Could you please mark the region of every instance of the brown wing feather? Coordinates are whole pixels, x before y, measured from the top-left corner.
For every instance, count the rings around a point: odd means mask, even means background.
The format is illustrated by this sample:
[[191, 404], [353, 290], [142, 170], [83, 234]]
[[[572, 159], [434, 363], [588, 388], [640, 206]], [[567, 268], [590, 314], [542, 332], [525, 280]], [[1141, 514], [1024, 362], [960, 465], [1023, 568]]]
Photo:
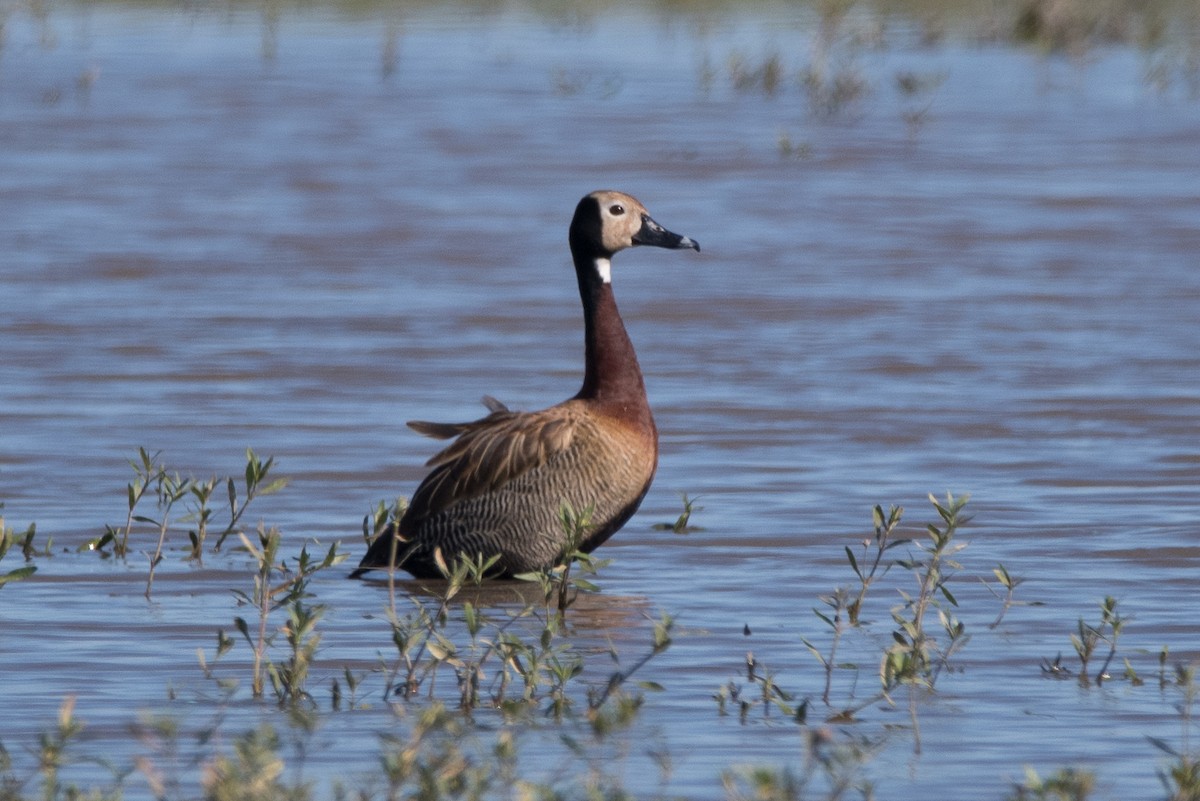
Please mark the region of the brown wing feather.
[[441, 433], [453, 429], [458, 439], [434, 456], [426, 463], [434, 468], [414, 493], [405, 519], [412, 523], [443, 510], [455, 502], [490, 491], [541, 465], [570, 446], [579, 420], [564, 407], [557, 406], [543, 411], [531, 413], [496, 411], [475, 422], [462, 424], [436, 424], [422, 423], [420, 428], [410, 423], [417, 431], [435, 430]]
[[[437, 439], [448, 439], [456, 437], [475, 426], [489, 419], [491, 415], [487, 418], [469, 423], [438, 423], [423, 421], [408, 421], [407, 425], [422, 435]], [[491, 413], [509, 412], [508, 406], [488, 394], [482, 397], [482, 402]]]

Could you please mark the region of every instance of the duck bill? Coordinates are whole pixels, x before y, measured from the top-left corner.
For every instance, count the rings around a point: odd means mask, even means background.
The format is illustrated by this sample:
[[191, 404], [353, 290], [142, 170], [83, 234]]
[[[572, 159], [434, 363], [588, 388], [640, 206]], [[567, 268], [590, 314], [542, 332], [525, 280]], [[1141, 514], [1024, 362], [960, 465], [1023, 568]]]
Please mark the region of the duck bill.
[[664, 228], [647, 215], [642, 215], [642, 227], [632, 238], [633, 244], [659, 247], [669, 249], [692, 249], [699, 252], [700, 248], [697, 242], [687, 237], [672, 232]]

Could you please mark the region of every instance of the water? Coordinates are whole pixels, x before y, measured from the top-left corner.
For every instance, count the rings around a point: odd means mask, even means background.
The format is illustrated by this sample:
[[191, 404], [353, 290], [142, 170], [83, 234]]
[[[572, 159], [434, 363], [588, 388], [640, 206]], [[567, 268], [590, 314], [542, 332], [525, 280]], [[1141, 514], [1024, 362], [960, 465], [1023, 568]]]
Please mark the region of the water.
[[[833, 41], [830, 69], [862, 78], [870, 91], [825, 115], [815, 112], [795, 75], [818, 54], [814, 14], [782, 7], [541, 16], [521, 7], [279, 12], [99, 5], [9, 9], [0, 56], [0, 492], [9, 524], [53, 537], [56, 554], [0, 596], [3, 743], [21, 760], [70, 694], [87, 726], [83, 751], [127, 763], [149, 747], [129, 732], [140, 711], [177, 715], [200, 731], [218, 709], [194, 659], [240, 613], [230, 590], [250, 587], [246, 559], [222, 554], [190, 567], [173, 550], [145, 601], [145, 557], [108, 561], [74, 549], [125, 518], [126, 462], [144, 445], [185, 475], [239, 475], [246, 446], [275, 458], [290, 487], [257, 502], [253, 514], [283, 529], [289, 541], [342, 539], [357, 560], [360, 518], [375, 502], [413, 491], [433, 447], [403, 426], [406, 419], [473, 419], [486, 392], [517, 408], [541, 408], [574, 393], [582, 374], [579, 311], [564, 235], [576, 199], [599, 186], [634, 192], [664, 225], [701, 241], [703, 254], [625, 253], [615, 263], [617, 296], [641, 360], [662, 437], [661, 470], [640, 514], [601, 553], [614, 560], [577, 623], [582, 644], [640, 653], [659, 609], [678, 616], [681, 634], [644, 675], [668, 690], [649, 695], [633, 737], [673, 754], [667, 793], [722, 798], [718, 771], [735, 764], [800, 764], [804, 730], [777, 718], [718, 716], [713, 693], [742, 674], [748, 649], [799, 696], [819, 697], [823, 676], [799, 638], [822, 639], [816, 597], [852, 580], [841, 550], [869, 533], [871, 505], [904, 504], [910, 532], [935, 519], [925, 493], [972, 493], [962, 569], [954, 584], [972, 641], [920, 713], [922, 753], [914, 756], [907, 709], [869, 708], [853, 736], [899, 727], [867, 770], [881, 797], [1001, 798], [1024, 769], [1082, 765], [1098, 772], [1100, 798], [1155, 798], [1163, 756], [1145, 737], [1181, 742], [1175, 695], [1155, 686], [1158, 649], [1196, 659], [1200, 397], [1196, 321], [1200, 316], [1200, 107], [1179, 80], [1159, 89], [1144, 81], [1152, 56], [1116, 45], [1073, 59], [955, 36], [930, 47], [910, 20], [852, 14]], [[348, 565], [313, 586], [328, 609], [318, 676], [319, 696], [346, 663], [366, 672], [391, 649], [380, 588], [342, 580]], [[1148, 683], [1083, 687], [1043, 677], [1042, 659], [1074, 659], [1068, 637], [1080, 616], [1095, 624], [1105, 594], [1131, 618], [1119, 648]], [[397, 725], [377, 702], [368, 712], [327, 716], [306, 759], [306, 777], [367, 776], [376, 766], [375, 736]], [[988, 630], [1000, 607], [981, 582], [998, 562], [1026, 580], [1002, 625]], [[886, 640], [890, 588], [869, 608], [877, 641], [855, 641], [865, 688]], [[777, 91], [735, 88], [730, 59], [755, 67], [775, 55], [785, 68]], [[638, 749], [610, 768], [638, 793], [657, 792], [660, 777]], [[684, 537], [652, 529], [678, 515], [682, 492], [699, 498], [698, 530]], [[242, 699], [226, 711], [229, 737], [271, 713]], [[530, 735], [529, 754], [555, 753], [553, 730]], [[925, 83], [910, 97], [895, 87], [905, 73]], [[146, 782], [133, 778], [126, 795], [146, 798]]]

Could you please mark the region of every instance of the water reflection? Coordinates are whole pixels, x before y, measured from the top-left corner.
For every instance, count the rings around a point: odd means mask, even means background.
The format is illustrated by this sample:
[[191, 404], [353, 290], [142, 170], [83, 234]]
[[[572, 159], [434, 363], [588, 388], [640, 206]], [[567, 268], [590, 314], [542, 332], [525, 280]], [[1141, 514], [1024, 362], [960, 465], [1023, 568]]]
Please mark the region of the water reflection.
[[[643, 629], [647, 620], [654, 619], [652, 604], [645, 596], [627, 596], [574, 590], [569, 593], [568, 615], [564, 617], [565, 630], [573, 635], [580, 635], [590, 641], [598, 637], [619, 641], [630, 639], [630, 635]], [[537, 612], [543, 619], [557, 613], [558, 594], [548, 599], [541, 586], [535, 582], [514, 580], [493, 580], [477, 586], [465, 586], [455, 593], [449, 605], [452, 610], [469, 603], [477, 608], [508, 616], [516, 616], [528, 611]], [[409, 599], [420, 599], [428, 605], [439, 605], [445, 597], [449, 584], [444, 581], [401, 579], [390, 585], [386, 578], [369, 576], [362, 579], [368, 586], [384, 589], [389, 599], [393, 590], [398, 601], [397, 611], [402, 617], [407, 610]]]

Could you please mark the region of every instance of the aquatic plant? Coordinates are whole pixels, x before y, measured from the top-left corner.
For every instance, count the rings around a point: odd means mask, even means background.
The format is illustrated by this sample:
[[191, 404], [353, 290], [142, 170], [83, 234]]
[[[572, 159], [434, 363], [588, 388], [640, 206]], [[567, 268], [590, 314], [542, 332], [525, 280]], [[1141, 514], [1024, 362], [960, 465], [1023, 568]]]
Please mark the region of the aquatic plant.
[[932, 108], [936, 90], [944, 83], [949, 74], [945, 71], [923, 72], [904, 70], [896, 73], [894, 77], [894, 85], [905, 102], [906, 106], [900, 115], [905, 123], [909, 139], [915, 139], [925, 124]]
[[591, 505], [578, 512], [568, 503], [564, 503], [559, 510], [560, 524], [565, 536], [563, 552], [556, 565], [548, 569], [515, 575], [516, 580], [533, 582], [541, 586], [548, 611], [552, 604], [560, 616], [575, 602], [580, 592], [598, 592], [599, 588], [593, 583], [578, 576], [572, 576], [572, 566], [578, 564], [581, 573], [594, 576], [612, 560], [600, 559], [582, 551], [580, 547], [592, 529], [591, 519], [595, 508]]
[[1008, 797], [1007, 801], [1085, 801], [1091, 794], [1096, 782], [1095, 775], [1089, 771], [1073, 768], [1063, 768], [1043, 779], [1030, 767], [1026, 770], [1024, 783], [1013, 787], [1013, 794]]
[[[800, 640], [822, 667], [824, 673], [823, 704], [834, 709], [829, 720], [852, 721], [860, 710], [881, 700], [893, 703], [892, 693], [904, 687], [910, 688], [910, 711], [917, 750], [920, 746], [915, 690], [932, 691], [940, 674], [948, 668], [954, 655], [970, 640], [965, 625], [952, 613], [958, 602], [949, 586], [955, 570], [961, 567], [953, 558], [966, 544], [953, 541], [958, 529], [970, 519], [962, 512], [970, 497], [948, 495], [943, 503], [930, 494], [929, 498], [941, 520], [941, 526], [931, 524], [926, 527], [927, 541], [896, 537], [905, 510], [893, 504], [886, 514], [878, 504], [872, 509], [873, 536], [861, 541], [858, 551], [846, 545], [843, 550], [857, 583], [857, 588], [836, 587], [833, 592], [817, 597], [823, 606], [811, 610], [829, 633], [824, 647], [806, 636]], [[833, 685], [835, 671], [841, 669], [859, 672], [858, 664], [839, 660], [839, 650], [847, 632], [868, 629], [872, 624], [862, 616], [868, 593], [894, 568], [902, 569], [915, 581], [916, 590], [894, 587], [903, 602], [891, 608], [891, 644], [879, 659], [879, 691], [862, 698], [853, 695], [835, 704]], [[911, 548], [905, 557], [897, 557], [893, 551], [906, 545]], [[929, 624], [935, 612], [940, 633]]]
[[685, 534], [703, 529], [691, 524], [691, 518], [694, 513], [704, 509], [695, 505], [697, 498], [690, 498], [685, 491], [681, 496], [684, 508], [675, 521], [670, 523], [658, 523], [653, 525], [653, 530], [664, 531], [670, 531], [677, 534]]
[[[1097, 673], [1095, 679], [1098, 685], [1110, 677], [1108, 671], [1117, 650], [1118, 642], [1126, 621], [1116, 610], [1117, 603], [1116, 599], [1107, 595], [1101, 605], [1102, 618], [1100, 626], [1096, 629], [1100, 634], [1101, 639], [1108, 644], [1109, 649], [1104, 661]], [[1081, 676], [1086, 676], [1086, 670], [1081, 670]], [[1081, 631], [1085, 627], [1081, 626]]]
[[728, 801], [797, 801], [820, 798], [826, 801], [838, 801], [853, 792], [864, 801], [875, 801], [874, 785], [866, 776], [866, 766], [877, 755], [883, 740], [838, 733], [824, 727], [808, 730], [805, 737], [803, 767], [799, 772], [790, 767], [742, 766], [725, 769], [720, 775]]
[[240, 527], [240, 522], [251, 502], [257, 498], [275, 493], [287, 486], [289, 479], [285, 477], [267, 481], [271, 469], [274, 465], [274, 456], [270, 457], [264, 462], [249, 447], [246, 452], [246, 466], [244, 472], [244, 490], [243, 499], [239, 502], [236, 483], [232, 477], [226, 479], [226, 483], [230, 517], [228, 524], [218, 537], [215, 548], [219, 551], [227, 537], [235, 533], [244, 533]]
[[1151, 42], [1162, 35], [1161, 9], [1152, 8], [1153, 3], [1132, 3], [1108, 0], [1022, 0], [1017, 6], [1012, 28], [1012, 38], [1017, 41], [1031, 44], [1048, 51], [1063, 51], [1078, 55], [1098, 44], [1136, 40]]
[[[1059, 678], [1075, 675], [1080, 685], [1086, 687], [1094, 680], [1099, 686], [1112, 677], [1108, 671], [1117, 652], [1118, 640], [1128, 619], [1121, 616], [1117, 611], [1117, 600], [1107, 595], [1101, 603], [1101, 619], [1097, 625], [1088, 624], [1081, 616], [1077, 621], [1076, 631], [1070, 635], [1070, 640], [1079, 662], [1078, 673], [1073, 672], [1069, 666], [1063, 664], [1061, 651], [1053, 662], [1042, 660], [1042, 669], [1045, 674]], [[1090, 663], [1103, 643], [1109, 646], [1105, 659], [1093, 678], [1090, 673]], [[1127, 660], [1124, 676], [1134, 683], [1142, 683]], [[1165, 663], [1167, 652], [1165, 648], [1160, 657], [1160, 671]]]
[[[36, 531], [36, 524], [31, 524], [24, 533], [18, 538], [13, 529], [7, 525], [4, 516], [0, 513], [0, 560], [2, 560], [13, 545], [20, 545], [21, 550], [27, 562], [31, 560], [34, 552], [33, 541]], [[0, 588], [7, 583], [24, 579], [35, 573], [37, 569], [36, 565], [27, 564], [22, 567], [14, 569], [0, 575]], [[0, 503], [0, 511], [5, 505]], [[49, 550], [49, 541], [45, 547]]]
[[[985, 587], [1002, 603], [1001, 609], [994, 621], [987, 626], [990, 630], [998, 627], [1009, 610], [1018, 603], [1015, 599], [1016, 588], [1024, 582], [1024, 578], [1011, 575], [1004, 565], [1000, 564], [997, 568], [993, 569], [993, 574], [1004, 591], [1003, 595], [999, 594], [989, 585], [985, 583]], [[1021, 605], [1041, 605], [1035, 601], [1022, 601]]]
[[[913, 594], [899, 590], [904, 603], [892, 609], [892, 618], [897, 627], [893, 632], [894, 645], [888, 649], [881, 667], [882, 682], [886, 689], [906, 683], [925, 686], [931, 689], [941, 671], [946, 667], [952, 655], [967, 642], [964, 626], [941, 602], [957, 608], [958, 602], [947, 585], [953, 575], [947, 571], [962, 568], [952, 557], [967, 545], [952, 542], [958, 528], [971, 519], [960, 514], [970, 496], [955, 497], [948, 495], [944, 505], [931, 495], [930, 500], [944, 522], [944, 528], [931, 524], [925, 527], [930, 539], [930, 544], [913, 541], [921, 557], [898, 560], [896, 564], [909, 571], [916, 580], [918, 590]], [[944, 643], [939, 642], [927, 625], [930, 612], [935, 610], [946, 637]]]
[[[252, 650], [251, 691], [254, 698], [263, 697], [267, 679], [279, 704], [313, 703], [313, 699], [306, 689], [307, 677], [321, 639], [316, 627], [326, 610], [325, 604], [307, 604], [308, 586], [315, 574], [343, 562], [347, 555], [338, 552], [339, 542], [333, 543], [319, 560], [311, 556], [306, 542], [290, 568], [279, 555], [283, 535], [278, 529], [259, 524], [256, 541], [242, 533], [238, 534], [244, 548], [254, 560], [253, 587], [249, 592], [238, 589], [232, 590], [239, 603], [254, 610], [256, 617], [252, 626], [243, 616], [234, 616], [233, 625]], [[216, 653], [211, 665], [200, 652], [200, 667], [208, 677], [216, 679], [211, 666], [233, 647], [233, 640], [222, 631], [218, 631]], [[287, 656], [278, 662], [272, 658], [271, 651], [279, 634], [283, 634], [287, 645]], [[272, 631], [272, 614], [281, 609], [286, 609], [287, 622]], [[225, 684], [226, 689], [232, 689], [233, 684]]]
[[1176, 666], [1172, 688], [1181, 696], [1175, 707], [1180, 716], [1182, 730], [1181, 745], [1176, 747], [1159, 738], [1148, 738], [1151, 744], [1170, 757], [1172, 762], [1157, 771], [1159, 780], [1167, 794], [1166, 801], [1200, 801], [1200, 750], [1193, 745], [1191, 735], [1197, 701], [1200, 696], [1200, 686], [1197, 682], [1195, 664]]
[[760, 91], [768, 96], [773, 96], [778, 92], [784, 77], [785, 69], [782, 59], [777, 53], [772, 53], [757, 63], [740, 53], [732, 53], [728, 59], [728, 71], [732, 87], [739, 92], [749, 92]]
[[[37, 747], [30, 749], [37, 763], [36, 773], [21, 779], [13, 771], [12, 760], [7, 750], [0, 743], [0, 798], [4, 801], [23, 801], [29, 797], [22, 794], [22, 789], [36, 779], [40, 781], [40, 801], [118, 801], [122, 798], [121, 785], [129, 771], [116, 768], [106, 760], [76, 757], [73, 751], [84, 728], [83, 722], [75, 715], [76, 697], [68, 696], [61, 702], [55, 726], [39, 733]], [[94, 782], [92, 786], [83, 788], [62, 779], [63, 770], [81, 761], [91, 762], [111, 776], [109, 783]]]
[[[598, 572], [604, 564], [576, 551], [589, 516], [564, 507], [560, 520], [573, 542], [560, 565], [531, 580], [519, 603], [490, 603], [483, 582], [496, 561], [478, 555], [446, 564], [440, 581], [388, 582], [388, 626], [397, 652], [371, 672], [338, 667], [331, 682], [312, 669], [322, 644], [324, 604], [312, 596], [312, 577], [342, 561], [336, 543], [327, 550], [307, 542], [294, 560], [283, 558], [284, 537], [266, 525], [237, 538], [251, 562], [249, 582], [234, 593], [244, 611], [234, 618], [235, 635], [217, 631], [216, 657], [200, 666], [219, 687], [218, 706], [232, 702], [244, 670], [220, 662], [241, 641], [251, 649], [250, 694], [279, 702], [255, 707], [262, 721], [242, 732], [221, 731], [220, 721], [200, 728], [194, 748], [183, 754], [180, 721], [164, 715], [143, 720], [136, 732], [151, 748], [127, 765], [105, 763], [89, 787], [74, 787], [65, 768], [78, 764], [81, 725], [71, 706], [41, 737], [13, 754], [33, 753], [38, 765], [20, 776], [0, 745], [0, 799], [118, 798], [134, 773], [144, 777], [155, 797], [177, 797], [181, 787], [200, 787], [206, 799], [276, 798], [302, 800], [321, 794], [303, 772], [304, 750], [319, 720], [315, 686], [328, 687], [331, 713], [366, 707], [381, 685], [396, 722], [378, 742], [378, 770], [359, 780], [341, 780], [326, 796], [349, 799], [491, 797], [630, 797], [608, 761], [645, 735], [636, 725], [651, 693], [666, 691], [645, 669], [672, 645], [676, 621], [665, 613], [650, 621], [650, 644], [631, 653], [580, 646], [573, 623], [583, 594], [600, 591]], [[850, 569], [846, 584], [820, 596], [814, 613], [825, 635], [803, 641], [823, 668], [826, 721], [852, 720], [867, 706], [907, 688], [918, 748], [917, 704], [953, 666], [968, 637], [958, 615], [957, 579], [967, 496], [931, 500], [939, 518], [914, 540], [902, 536], [903, 508], [874, 506], [871, 533], [842, 551]], [[868, 771], [884, 740], [879, 726], [860, 734], [808, 723], [814, 704], [786, 684], [790, 666], [749, 653], [738, 679], [717, 691], [721, 710], [795, 722], [805, 745], [800, 758], [781, 765], [734, 765], [720, 773], [728, 798], [875, 798]], [[1162, 693], [1176, 699], [1184, 733], [1180, 740], [1149, 739], [1164, 759], [1156, 769], [1167, 799], [1200, 799], [1200, 758], [1190, 740], [1190, 723], [1197, 694], [1192, 665], [1169, 670], [1169, 650], [1157, 653]], [[141, 503], [158, 507], [133, 522], [154, 526], [160, 560], [182, 502], [192, 504], [195, 548], [213, 524], [211, 496], [226, 480], [191, 482], [204, 496], [179, 493], [189, 481], [167, 471], [156, 456], [140, 450], [135, 483], [152, 476]], [[1117, 675], [1127, 616], [1112, 597], [1104, 597], [1098, 621], [1080, 622], [1072, 638], [1083, 674], [1099, 685]], [[568, 752], [559, 778], [522, 776], [522, 737], [534, 726], [550, 726]], [[1096, 777], [1064, 769], [1042, 778], [1030, 772], [1011, 797], [1025, 799], [1087, 798]], [[860, 671], [842, 655], [848, 652], [865, 665], [879, 658], [880, 685], [840, 695], [839, 671]], [[1003, 607], [993, 626], [1014, 606], [1020, 579], [1000, 565], [985, 584]], [[364, 536], [377, 535], [403, 515], [403, 500], [379, 505], [364, 521]], [[0, 556], [34, 537], [17, 537], [0, 520]], [[248, 453], [254, 486], [268, 486], [271, 460], [255, 462]], [[672, 764], [668, 750], [645, 746], [665, 776]], [[1123, 659], [1130, 686], [1141, 684], [1129, 659]], [[900, 595], [885, 617], [883, 591]], [[684, 494], [684, 517], [692, 515], [694, 501]]]
[[777, 148], [781, 159], [802, 161], [813, 157], [813, 145], [806, 141], [794, 141], [789, 131], [781, 131], [777, 138]]
[[[613, 695], [653, 658], [665, 652], [673, 642], [671, 634], [675, 624], [675, 619], [664, 611], [653, 625], [652, 648], [625, 670], [618, 669], [613, 672], [600, 692], [589, 692], [588, 707], [590, 717], [595, 724], [599, 712]], [[660, 684], [643, 682], [639, 686], [644, 689], [660, 691], [664, 688]], [[620, 665], [620, 656], [614, 648], [610, 648], [609, 654], [615, 664]]]
[[282, 780], [285, 770], [285, 760], [280, 756], [281, 740], [274, 727], [269, 724], [262, 725], [236, 738], [232, 745], [233, 755], [219, 755], [205, 766], [201, 782], [207, 801], [298, 801], [312, 798], [311, 787], [302, 781], [290, 786]]
[[[796, 710], [791, 704], [795, 697], [793, 693], [784, 690], [777, 684], [776, 679], [777, 672], [760, 663], [751, 651], [745, 658], [747, 680], [759, 690], [758, 703], [763, 711], [764, 716], [769, 716], [772, 708], [776, 709], [785, 716], [791, 717], [796, 715]], [[743, 705], [743, 712], [749, 707]]]
[[[931, 493], [929, 498], [943, 521], [943, 528], [930, 523], [926, 528], [930, 544], [913, 541], [920, 557], [898, 560], [897, 565], [909, 571], [916, 580], [917, 592], [912, 594], [899, 590], [904, 602], [891, 611], [896, 626], [892, 633], [894, 643], [884, 654], [880, 667], [880, 678], [885, 698], [901, 687], [908, 687], [915, 750], [919, 753], [921, 748], [920, 730], [916, 707], [916, 690], [933, 690], [938, 677], [948, 665], [952, 656], [970, 640], [964, 624], [949, 610], [959, 604], [947, 586], [953, 574], [947, 572], [962, 567], [952, 558], [967, 545], [953, 542], [957, 529], [971, 519], [961, 513], [970, 496], [955, 497], [948, 493], [945, 504], [940, 503]], [[935, 610], [944, 637], [938, 638], [927, 625], [930, 612]]]
[[[112, 546], [112, 556], [127, 558], [135, 523], [151, 525], [157, 535], [153, 552], [148, 554], [149, 570], [145, 593], [148, 600], [152, 591], [156, 568], [162, 561], [172, 523], [171, 514], [177, 504], [190, 496], [192, 501], [189, 513], [178, 522], [196, 522], [196, 527], [188, 532], [190, 544], [189, 559], [201, 560], [213, 513], [210, 503], [215, 487], [225, 483], [229, 505], [229, 521], [215, 543], [218, 551], [227, 537], [236, 532], [241, 533], [240, 522], [249, 504], [254, 498], [274, 493], [286, 486], [289, 479], [283, 478], [266, 481], [275, 459], [271, 457], [264, 462], [251, 449], [247, 449], [243, 500], [239, 500], [238, 489], [234, 478], [200, 480], [182, 477], [179, 473], [169, 471], [160, 458], [161, 452], [152, 453], [143, 447], [139, 447], [136, 460], [128, 460], [134, 472], [134, 479], [126, 484], [126, 520], [123, 526], [115, 527], [106, 523], [103, 535], [86, 542], [82, 549], [107, 554], [106, 548]], [[154, 515], [139, 513], [138, 508], [148, 496], [155, 498], [156, 510]]]
[[398, 497], [390, 504], [382, 500], [364, 516], [362, 523], [363, 540], [368, 549], [377, 538], [399, 523], [408, 507], [407, 499], [403, 497]]
[[170, 514], [174, 505], [188, 494], [191, 482], [180, 477], [178, 473], [168, 473], [163, 469], [156, 478], [155, 493], [157, 501], [158, 519], [140, 515], [133, 518], [139, 522], [150, 524], [158, 529], [158, 537], [154, 553], [149, 556], [149, 572], [145, 592], [145, 598], [150, 599], [156, 569], [163, 559], [163, 551], [171, 521]]
[[[286, 659], [278, 663], [268, 659], [266, 666], [273, 690], [280, 703], [293, 703], [300, 700], [312, 700], [305, 688], [308, 672], [320, 642], [320, 636], [314, 629], [326, 610], [325, 604], [306, 606], [305, 601], [308, 584], [317, 572], [339, 564], [347, 556], [338, 552], [338, 543], [333, 543], [319, 561], [314, 560], [304, 545], [290, 573], [285, 565], [278, 569], [284, 573], [283, 581], [263, 593], [268, 586], [272, 569], [268, 553], [277, 550], [278, 531], [273, 528], [265, 532], [261, 526], [258, 534], [262, 549], [256, 549], [250, 539], [243, 534], [238, 535], [259, 564], [259, 571], [255, 578], [255, 595], [246, 600], [257, 601], [256, 608], [259, 614], [258, 638], [251, 643], [255, 650], [256, 666], [260, 666], [264, 644], [270, 647], [273, 637], [263, 637], [267, 616], [276, 609], [284, 608], [287, 612], [287, 622], [280, 631], [285, 637], [288, 646]], [[255, 674], [256, 687], [261, 695], [261, 674]], [[236, 617], [235, 624], [243, 635], [247, 634], [245, 624], [238, 625]]]
[[850, 546], [845, 546], [845, 553], [848, 561], [860, 584], [856, 597], [845, 605], [851, 626], [859, 626], [862, 605], [873, 582], [878, 578], [882, 578], [892, 567], [893, 563], [884, 561], [884, 557], [893, 549], [909, 544], [911, 540], [905, 538], [897, 539], [893, 536], [901, 521], [904, 511], [902, 507], [892, 505], [886, 517], [881, 506], [877, 505], [872, 510], [874, 534], [872, 539], [864, 539], [860, 545], [863, 557], [861, 563]]
[[388, 799], [416, 797], [432, 799], [455, 798], [485, 798], [491, 792], [510, 786], [515, 782], [516, 750], [513, 733], [505, 731], [498, 734], [491, 748], [482, 745], [469, 721], [435, 701], [415, 714], [407, 731], [402, 734], [384, 734], [381, 738], [380, 768], [383, 781], [383, 797]]
[[[838, 587], [830, 594], [819, 596], [818, 600], [828, 608], [826, 612], [813, 608], [813, 614], [830, 628], [829, 654], [825, 655], [812, 641], [806, 638], [800, 638], [803, 643], [822, 666], [825, 678], [822, 700], [826, 705], [830, 705], [833, 672], [837, 665], [837, 655], [839, 645], [848, 625], [857, 625], [857, 620], [852, 621], [848, 620], [850, 612], [850, 600], [849, 591], [842, 587]], [[861, 604], [862, 595], [857, 600]]]
[[196, 562], [202, 562], [204, 545], [207, 538], [209, 524], [212, 519], [214, 511], [210, 504], [213, 494], [221, 481], [214, 475], [206, 480], [193, 479], [187, 488], [191, 497], [190, 512], [180, 522], [194, 522], [196, 527], [187, 531], [191, 547], [188, 558]]
[[[469, 712], [484, 702], [511, 712], [545, 703], [545, 713], [560, 721], [571, 711], [574, 701], [567, 688], [583, 671], [584, 659], [564, 637], [566, 614], [581, 592], [599, 592], [594, 582], [571, 573], [572, 564], [580, 565], [584, 575], [594, 576], [607, 562], [576, 550], [589, 529], [589, 510], [578, 513], [564, 505], [560, 516], [568, 542], [561, 563], [550, 569], [518, 577], [539, 587], [543, 601], [541, 610], [532, 603], [492, 610], [464, 598], [464, 589], [481, 586], [499, 557], [460, 556], [449, 565], [436, 553], [443, 582], [421, 582], [422, 592], [407, 595], [409, 609], [403, 616], [398, 610], [394, 576], [389, 576], [389, 602], [386, 613], [397, 658], [385, 668], [384, 699], [412, 699], [424, 692], [429, 700], [435, 700], [437, 678], [444, 668], [453, 672], [458, 690], [458, 707]], [[609, 698], [622, 697], [620, 690], [638, 670], [670, 646], [673, 619], [664, 614], [655, 624], [652, 648], [629, 667], [621, 670], [619, 655], [612, 649], [609, 654], [618, 666], [602, 688], [588, 689], [587, 713], [593, 721], [601, 721]], [[466, 641], [455, 638], [460, 624]]]

